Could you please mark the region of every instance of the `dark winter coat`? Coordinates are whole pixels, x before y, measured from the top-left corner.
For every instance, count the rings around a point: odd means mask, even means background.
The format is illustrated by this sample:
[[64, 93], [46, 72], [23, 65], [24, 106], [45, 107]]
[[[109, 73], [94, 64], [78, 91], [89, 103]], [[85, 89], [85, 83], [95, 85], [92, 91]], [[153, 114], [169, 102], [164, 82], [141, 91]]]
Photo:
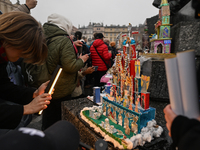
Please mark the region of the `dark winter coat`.
[[57, 26], [53, 24], [47, 23], [45, 23], [43, 27], [44, 29], [47, 40], [48, 46], [48, 57], [46, 62], [49, 73], [52, 74], [58, 64], [60, 64], [63, 68], [63, 70], [56, 84], [54, 94], [52, 95], [53, 99], [58, 99], [62, 98], [71, 94], [75, 88], [77, 84], [77, 78], [78, 72], [84, 65], [83, 61], [81, 59], [77, 59], [77, 56], [75, 50], [71, 41], [68, 36], [68, 33]]
[[174, 119], [174, 120], [171, 127], [171, 132], [173, 143], [173, 148], [178, 147], [178, 150], [199, 150], [200, 148], [200, 123], [198, 120], [194, 119], [189, 119], [183, 116], [179, 116]]
[[107, 69], [106, 65], [105, 64], [101, 58], [100, 58], [95, 49], [96, 48], [99, 53], [103, 59], [104, 59], [107, 64], [110, 64], [110, 59], [112, 55], [112, 54], [108, 52], [108, 48], [106, 44], [102, 41], [104, 40], [98, 39], [96, 39], [93, 43], [91, 47], [90, 48], [91, 55], [92, 61], [92, 65], [94, 66], [98, 66], [98, 71], [106, 71]]
[[[24, 108], [23, 106], [24, 104], [28, 104], [31, 100], [32, 102], [33, 93], [35, 90], [36, 89], [21, 87], [23, 86], [18, 86], [13, 84], [8, 77], [7, 70], [6, 71], [7, 61], [2, 61], [5, 59], [2, 57], [3, 52], [3, 48], [1, 48], [0, 53], [1, 54], [0, 57], [0, 129], [12, 129], [16, 128], [19, 124], [23, 115]], [[13, 10], [16, 11], [21, 11], [26, 13], [30, 13], [30, 9], [25, 5], [21, 5], [17, 8]], [[5, 100], [20, 104], [22, 105], [9, 105]]]
[[[31, 88], [27, 88], [22, 86], [18, 86], [13, 84], [8, 77], [7, 70], [6, 71], [7, 61], [3, 61], [4, 59], [2, 56], [4, 55], [2, 51], [3, 50], [1, 47], [0, 64], [0, 128], [3, 129], [13, 129], [17, 127], [17, 126], [20, 122], [23, 115], [23, 110], [24, 112], [23, 105], [27, 104], [31, 102], [33, 98], [33, 94], [35, 90], [36, 89]], [[9, 105], [4, 102], [6, 101], [10, 101], [22, 105]]]

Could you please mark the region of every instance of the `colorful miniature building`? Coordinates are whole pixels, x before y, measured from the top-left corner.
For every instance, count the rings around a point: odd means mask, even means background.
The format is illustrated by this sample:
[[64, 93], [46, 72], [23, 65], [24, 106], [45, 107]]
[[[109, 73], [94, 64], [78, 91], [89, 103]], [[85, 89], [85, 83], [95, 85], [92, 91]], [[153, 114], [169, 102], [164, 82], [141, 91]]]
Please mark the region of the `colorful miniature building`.
[[129, 133], [129, 131], [136, 134], [140, 133], [141, 129], [146, 126], [147, 122], [155, 118], [155, 108], [149, 107], [149, 94], [147, 91], [150, 79], [150, 77], [141, 75], [140, 59], [136, 59], [135, 50], [132, 46], [135, 44], [133, 40], [130, 40], [130, 37], [127, 37], [127, 39], [124, 43], [123, 53], [117, 55], [115, 59], [115, 66], [113, 67], [111, 72], [115, 72], [112, 79], [112, 86], [105, 86], [105, 95], [102, 100], [103, 114], [111, 120], [122, 127]]
[[171, 51], [171, 43], [170, 32], [171, 28], [170, 19], [170, 11], [169, 4], [167, 0], [162, 0], [160, 7], [161, 8], [159, 14], [159, 19], [155, 25], [155, 30], [157, 34], [157, 36], [153, 36], [150, 41], [152, 46], [151, 47], [151, 51], [153, 51], [155, 53], [170, 53]]
[[[126, 128], [127, 124], [131, 131], [136, 134], [139, 133], [140, 133], [141, 129], [146, 126], [147, 122], [153, 120], [151, 119], [155, 119], [155, 108], [150, 107], [146, 110], [141, 110], [140, 108], [139, 112], [134, 111], [129, 109], [129, 108], [124, 107], [121, 105], [113, 101], [108, 100], [105, 96], [103, 99], [103, 114], [118, 124], [125, 128]], [[144, 107], [146, 106], [148, 102], [144, 103]]]

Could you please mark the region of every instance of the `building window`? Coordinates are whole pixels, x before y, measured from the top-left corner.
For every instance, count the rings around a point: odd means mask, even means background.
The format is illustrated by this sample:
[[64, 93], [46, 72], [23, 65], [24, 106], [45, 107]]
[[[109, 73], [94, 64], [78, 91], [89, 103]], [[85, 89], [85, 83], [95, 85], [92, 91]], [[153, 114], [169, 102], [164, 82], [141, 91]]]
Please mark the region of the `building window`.
[[112, 36], [112, 33], [109, 35]]
[[112, 38], [110, 38], [110, 41], [112, 41]]
[[116, 36], [116, 33], [113, 35]]
[[111, 31], [113, 30], [111, 29], [110, 29]]
[[106, 36], [108, 36], [108, 33], [106, 33]]

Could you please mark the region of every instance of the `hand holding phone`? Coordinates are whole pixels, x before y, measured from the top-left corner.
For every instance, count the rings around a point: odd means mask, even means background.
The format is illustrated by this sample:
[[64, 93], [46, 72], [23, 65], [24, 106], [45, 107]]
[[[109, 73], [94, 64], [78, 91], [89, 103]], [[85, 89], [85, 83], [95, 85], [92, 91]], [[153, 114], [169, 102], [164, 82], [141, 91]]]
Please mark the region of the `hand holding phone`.
[[94, 70], [97, 71], [98, 70], [98, 66], [92, 66], [96, 69]]

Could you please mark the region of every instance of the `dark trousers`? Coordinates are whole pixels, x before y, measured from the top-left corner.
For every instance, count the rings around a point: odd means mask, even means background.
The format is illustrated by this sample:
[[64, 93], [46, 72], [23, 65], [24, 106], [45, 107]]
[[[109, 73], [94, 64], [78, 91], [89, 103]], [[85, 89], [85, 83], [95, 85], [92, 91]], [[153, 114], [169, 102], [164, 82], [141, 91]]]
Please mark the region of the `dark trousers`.
[[94, 73], [93, 71], [94, 79], [94, 86], [99, 86], [100, 87], [106, 84], [104, 83], [100, 83], [100, 80], [102, 76], [106, 74], [107, 71], [95, 71]]
[[88, 74], [84, 77], [86, 77], [85, 83], [85, 87], [87, 85], [91, 85], [92, 84], [93, 74]]
[[62, 101], [71, 100], [71, 96], [66, 96], [66, 97], [59, 99], [52, 99], [50, 104], [48, 105], [47, 109], [43, 110], [42, 123], [42, 130], [45, 130], [46, 129], [58, 121], [61, 120], [61, 103]]

